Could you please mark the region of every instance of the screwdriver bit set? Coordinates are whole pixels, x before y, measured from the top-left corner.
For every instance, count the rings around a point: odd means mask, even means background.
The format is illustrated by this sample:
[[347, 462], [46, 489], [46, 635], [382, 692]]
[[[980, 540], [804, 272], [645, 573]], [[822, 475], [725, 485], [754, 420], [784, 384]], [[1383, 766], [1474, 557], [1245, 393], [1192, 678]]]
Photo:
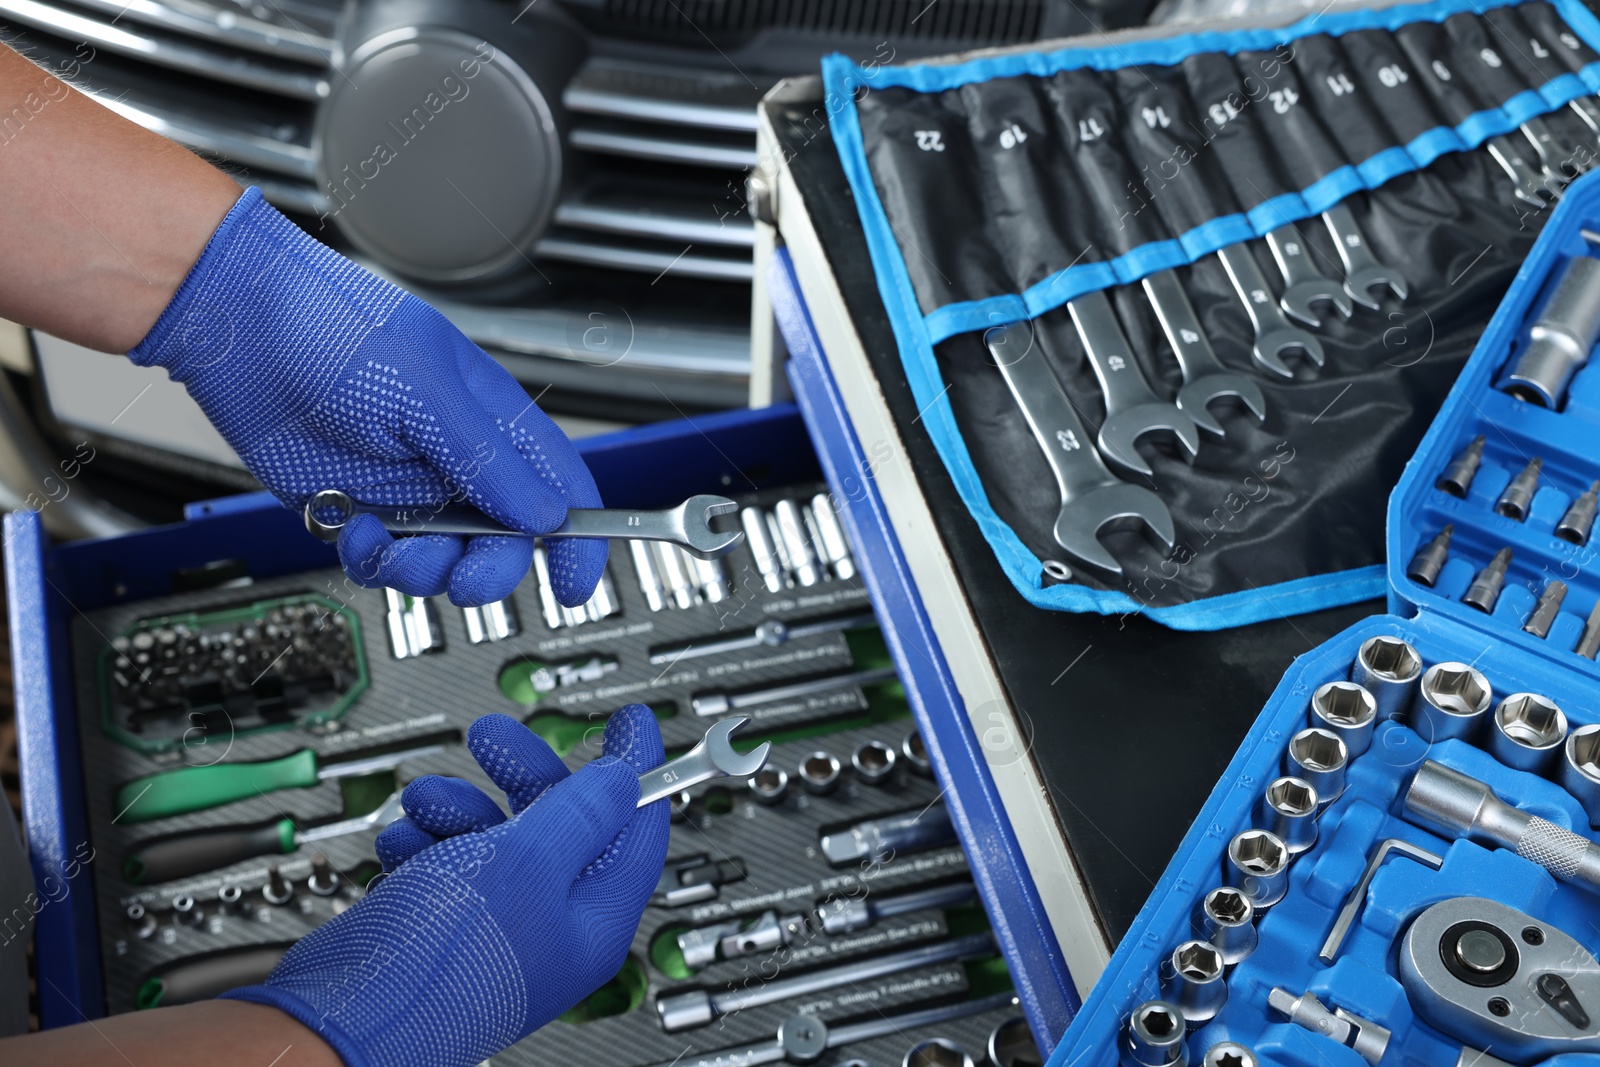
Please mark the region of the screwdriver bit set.
[[[1098, 38], [972, 54], [960, 62], [860, 63], [833, 56], [823, 66], [824, 95], [840, 106], [831, 123], [917, 415], [904, 434], [927, 434], [1007, 578], [1038, 608], [1106, 614], [1141, 612], [1178, 629], [1218, 629], [1367, 598], [1384, 552], [1382, 517], [1369, 503], [1389, 493], [1534, 238], [1574, 180], [1600, 162], [1600, 23], [1578, 2], [1439, 0], [1288, 14], [1277, 24], [1149, 34], [1111, 48]], [[1579, 406], [1590, 385], [1574, 352], [1599, 326], [1600, 271], [1576, 273], [1505, 376], [1504, 389], [1550, 408]], [[1521, 478], [1532, 452], [1508, 469], [1487, 504], [1543, 533], [1562, 522], [1548, 486], [1574, 511], [1563, 536], [1578, 536], [1594, 500], [1557, 455]], [[1514, 456], [1491, 435], [1482, 478], [1493, 482]]]
[[[198, 522], [151, 532], [108, 582], [113, 598], [68, 618], [64, 645], [84, 804], [83, 891], [68, 897], [90, 913], [74, 933], [99, 971], [78, 1003], [90, 1014], [195, 1001], [264, 976], [297, 938], [359, 901], [378, 870], [372, 837], [402, 812], [400, 790], [422, 773], [458, 775], [491, 789], [461, 741], [474, 718], [497, 710], [523, 719], [575, 768], [598, 755], [599, 729], [614, 707], [644, 701], [656, 712], [670, 756], [690, 748], [723, 718], [749, 717], [735, 744], [773, 743], [765, 768], [748, 780], [724, 778], [672, 794], [669, 856], [623, 972], [595, 994], [506, 1054], [503, 1061], [618, 1065], [760, 1062], [773, 1052], [822, 1064], [989, 1063], [1009, 1067], [1040, 1063], [936, 782], [828, 495], [814, 481], [734, 495], [739, 509], [714, 521], [750, 539], [710, 565], [664, 543], [614, 542], [605, 580], [586, 606], [556, 606], [540, 561], [508, 600], [474, 610], [353, 585], [319, 548], [315, 566], [266, 568], [253, 581], [197, 589], [185, 570], [179, 592], [138, 593], [142, 561], [157, 557], [203, 573], [220, 552], [255, 552]], [[286, 516], [269, 503], [241, 516], [265, 526]], [[117, 542], [92, 542], [58, 551], [118, 552]], [[797, 431], [794, 415], [752, 417]], [[110, 575], [116, 568], [86, 564], [74, 573]]]
[[[1101, 1067], [1254, 1067], [1270, 1063], [1305, 1067], [1523, 1067], [1591, 1063], [1600, 1053], [1600, 964], [1593, 947], [1600, 912], [1600, 689], [1593, 660], [1600, 570], [1588, 538], [1566, 536], [1600, 470], [1594, 380], [1582, 369], [1547, 374], [1536, 351], [1565, 323], [1561, 292], [1593, 250], [1581, 232], [1600, 211], [1600, 178], [1570, 188], [1401, 480], [1389, 508], [1391, 614], [1368, 618], [1295, 660], [1259, 717], [1056, 1052], [1068, 1062]], [[1597, 336], [1585, 327], [1563, 342], [1581, 369]], [[1539, 397], [1520, 384], [1527, 377], [1553, 386]]]

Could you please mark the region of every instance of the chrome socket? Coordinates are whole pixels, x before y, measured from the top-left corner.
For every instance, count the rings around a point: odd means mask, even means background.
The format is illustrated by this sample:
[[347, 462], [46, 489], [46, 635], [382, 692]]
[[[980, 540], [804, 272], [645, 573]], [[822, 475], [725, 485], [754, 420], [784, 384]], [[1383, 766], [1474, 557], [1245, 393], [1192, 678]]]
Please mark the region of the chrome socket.
[[764, 805], [775, 805], [781, 802], [786, 794], [789, 778], [786, 772], [779, 768], [765, 767], [747, 780], [747, 787], [753, 799]]
[[1526, 329], [1520, 354], [1501, 389], [1518, 399], [1553, 410], [1558, 408], [1575, 373], [1586, 363], [1600, 333], [1600, 260], [1582, 254], [1573, 258], [1536, 320]]
[[1319, 795], [1317, 789], [1309, 782], [1298, 777], [1286, 776], [1274, 780], [1265, 790], [1259, 804], [1257, 824], [1280, 838], [1292, 856], [1308, 850], [1315, 844], [1318, 834], [1317, 817], [1319, 809]]
[[892, 777], [897, 758], [894, 749], [879, 740], [868, 740], [857, 746], [852, 754], [851, 762], [857, 778], [865, 784], [877, 786], [885, 783]]
[[902, 1060], [902, 1067], [974, 1067], [974, 1061], [971, 1055], [959, 1045], [945, 1038], [936, 1037], [915, 1043], [906, 1053]]
[[817, 795], [825, 795], [830, 793], [837, 787], [842, 768], [840, 761], [831, 754], [818, 750], [803, 758], [798, 767], [798, 774], [800, 782], [807, 791]]
[[1588, 816], [1591, 826], [1600, 825], [1600, 723], [1578, 727], [1570, 732], [1563, 747], [1563, 758], [1558, 769], [1558, 783], [1579, 802]]
[[1437, 579], [1449, 557], [1449, 546], [1453, 533], [1453, 524], [1447, 524], [1435, 537], [1421, 546], [1413, 557], [1406, 570], [1406, 577], [1428, 588], [1433, 588]]
[[1464, 499], [1468, 494], [1471, 485], [1481, 465], [1486, 439], [1484, 435], [1479, 435], [1457, 454], [1436, 483], [1436, 488], [1453, 496]]
[[1260, 1061], [1252, 1049], [1237, 1042], [1225, 1041], [1213, 1045], [1206, 1051], [1201, 1062], [1201, 1067], [1261, 1067]]
[[1249, 897], [1240, 889], [1228, 886], [1214, 888], [1203, 898], [1197, 922], [1203, 937], [1218, 949], [1225, 965], [1237, 964], [1252, 954], [1258, 945], [1259, 934], [1254, 924], [1255, 908]]
[[1370, 748], [1377, 719], [1377, 703], [1372, 693], [1362, 686], [1348, 681], [1332, 681], [1318, 687], [1313, 694], [1310, 704], [1308, 722], [1310, 726], [1326, 729], [1340, 737], [1344, 742], [1350, 759], [1357, 758]]
[[1588, 544], [1600, 507], [1600, 480], [1595, 480], [1568, 508], [1554, 530], [1556, 536], [1570, 543], [1581, 546]]
[[1269, 831], [1250, 829], [1237, 834], [1229, 843], [1224, 860], [1224, 881], [1226, 885], [1240, 889], [1250, 901], [1259, 915], [1283, 898], [1288, 889], [1290, 854], [1281, 839]]
[[1349, 680], [1361, 686], [1374, 696], [1379, 720], [1403, 718], [1411, 707], [1423, 670], [1422, 659], [1413, 646], [1398, 637], [1379, 634], [1364, 641], [1350, 670]]
[[1495, 504], [1494, 509], [1497, 514], [1519, 522], [1526, 520], [1533, 498], [1537, 491], [1539, 478], [1542, 471], [1542, 458], [1535, 457], [1512, 479]]
[[999, 1023], [991, 1033], [986, 1043], [986, 1050], [990, 1064], [996, 1067], [1028, 1067], [1042, 1062], [1043, 1058], [1040, 1054], [1026, 1019], [1020, 1015]]
[[912, 730], [904, 738], [901, 745], [901, 752], [911, 770], [924, 777], [932, 777], [931, 764], [922, 738], [918, 731]]
[[143, 904], [137, 902], [128, 906], [125, 913], [126, 920], [134, 936], [142, 940], [152, 937], [158, 929], [158, 922], [155, 916], [150, 913]]
[[1553, 702], [1541, 695], [1523, 692], [1509, 695], [1499, 703], [1491, 719], [1488, 750], [1503, 765], [1541, 775], [1551, 769], [1559, 758], [1568, 733], [1568, 720], [1562, 710]]
[[1150, 1000], [1137, 1005], [1129, 1017], [1121, 1057], [1124, 1067], [1188, 1067], [1186, 1036], [1187, 1030], [1183, 1014], [1176, 1005], [1161, 1000]]
[[1318, 727], [1308, 727], [1295, 734], [1290, 740], [1286, 750], [1287, 773], [1308, 783], [1316, 790], [1319, 808], [1325, 808], [1340, 796], [1344, 789], [1349, 759], [1348, 750], [1340, 737], [1332, 731]]
[[229, 883], [220, 887], [217, 894], [217, 899], [219, 912], [223, 914], [236, 914], [242, 910], [243, 896], [243, 891], [241, 887], [235, 884]]
[[203, 909], [199, 906], [192, 896], [186, 895], [179, 895], [172, 900], [172, 912], [174, 924], [184, 926], [195, 927], [200, 925], [204, 919]]
[[1491, 705], [1492, 689], [1486, 677], [1474, 668], [1459, 662], [1443, 662], [1430, 667], [1424, 674], [1413, 704], [1409, 725], [1429, 744], [1453, 738], [1469, 740], [1476, 735]]
[[1162, 999], [1178, 1006], [1189, 1029], [1197, 1028], [1215, 1017], [1227, 1001], [1228, 989], [1224, 976], [1224, 962], [1221, 952], [1209, 941], [1191, 940], [1178, 945], [1164, 964], [1162, 978]]

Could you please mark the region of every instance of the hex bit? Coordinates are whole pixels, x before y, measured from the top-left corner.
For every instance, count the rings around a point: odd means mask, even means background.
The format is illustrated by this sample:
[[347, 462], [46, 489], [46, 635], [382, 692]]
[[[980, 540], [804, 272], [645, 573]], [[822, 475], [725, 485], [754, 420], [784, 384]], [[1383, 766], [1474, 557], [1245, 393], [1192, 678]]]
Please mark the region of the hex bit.
[[1478, 435], [1473, 441], [1454, 457], [1444, 472], [1436, 482], [1436, 488], [1458, 498], [1465, 498], [1481, 464], [1486, 439], [1484, 435]]
[[1600, 480], [1595, 480], [1586, 491], [1571, 504], [1554, 530], [1556, 536], [1575, 545], [1583, 546], [1588, 543], [1600, 506]]
[[1537, 490], [1539, 477], [1542, 470], [1542, 459], [1534, 456], [1511, 481], [1496, 502], [1494, 509], [1497, 514], [1521, 522], [1526, 520], [1532, 500]]
[[1542, 591], [1527, 621], [1522, 628], [1527, 633], [1541, 639], [1546, 639], [1568, 592], [1566, 584], [1558, 579], [1552, 579]]
[[1478, 573], [1461, 601], [1487, 614], [1492, 614], [1502, 591], [1512, 557], [1512, 550], [1507, 546], [1498, 551], [1489, 564]]
[[1577, 645], [1574, 651], [1578, 656], [1594, 661], [1600, 649], [1600, 601], [1597, 601], [1588, 618]]
[[1441, 571], [1448, 558], [1448, 548], [1453, 534], [1454, 524], [1447, 524], [1437, 535], [1419, 549], [1407, 566], [1406, 577], [1430, 589], [1434, 586]]

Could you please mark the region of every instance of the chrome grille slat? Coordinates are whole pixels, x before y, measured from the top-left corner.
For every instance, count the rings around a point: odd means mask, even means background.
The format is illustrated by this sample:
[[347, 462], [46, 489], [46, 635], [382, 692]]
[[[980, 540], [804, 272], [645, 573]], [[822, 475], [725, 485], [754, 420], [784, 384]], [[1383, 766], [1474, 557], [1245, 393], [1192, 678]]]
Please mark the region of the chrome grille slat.
[[563, 93], [562, 100], [568, 111], [662, 124], [751, 133], [756, 131], [756, 105], [770, 83], [756, 84], [741, 75], [691, 71], [597, 57], [584, 64]]
[[631, 208], [588, 203], [578, 199], [562, 202], [556, 209], [555, 222], [559, 225], [608, 233], [637, 236], [660, 240], [695, 242], [746, 249], [754, 247], [753, 228], [746, 217], [719, 221], [714, 218], [699, 218], [647, 207]]
[[679, 276], [721, 281], [748, 282], [753, 279], [753, 265], [749, 258], [732, 259], [695, 254], [692, 243], [681, 251], [666, 251], [580, 239], [557, 233], [540, 239], [535, 246], [535, 255], [582, 264], [661, 275], [671, 273]]
[[303, 180], [308, 186], [315, 178], [316, 160], [311, 148], [236, 132], [225, 127], [201, 122], [123, 99], [97, 94], [93, 97], [103, 105], [142, 126], [188, 147], [244, 166], [259, 167]]
[[131, 30], [37, 0], [0, 0], [0, 21], [19, 23], [74, 41], [82, 41], [111, 52], [212, 79], [302, 100], [315, 100], [327, 95], [328, 83], [318, 72], [308, 69], [302, 72], [287, 64], [273, 65], [236, 52], [208, 48], [173, 37]]
[[671, 136], [661, 136], [577, 125], [569, 133], [569, 143], [575, 147], [590, 152], [666, 162], [709, 167], [747, 169], [754, 166], [757, 161], [753, 140], [748, 147], [714, 144]]
[[198, 0], [72, 0], [76, 6], [110, 14], [113, 25], [124, 18], [222, 45], [317, 66], [328, 66], [337, 52], [334, 37], [338, 9], [327, 12], [328, 18], [319, 26], [309, 19], [297, 19], [275, 3], [272, 8], [284, 18], [284, 25], [264, 21]]

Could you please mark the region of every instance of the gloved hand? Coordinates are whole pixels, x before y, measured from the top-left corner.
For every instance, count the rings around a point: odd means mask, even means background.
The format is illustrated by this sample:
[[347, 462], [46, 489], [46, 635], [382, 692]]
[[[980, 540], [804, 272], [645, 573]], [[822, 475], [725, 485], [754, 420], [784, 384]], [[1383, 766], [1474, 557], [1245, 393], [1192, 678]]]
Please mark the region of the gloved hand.
[[665, 800], [636, 811], [639, 774], [663, 761], [663, 744], [652, 713], [643, 705], [630, 705], [613, 714], [605, 729], [604, 755], [571, 775], [547, 745], [518, 721], [500, 714], [479, 718], [469, 730], [468, 746], [483, 769], [508, 796], [513, 814], [508, 820], [487, 794], [463, 780], [429, 775], [409, 783], [402, 796], [407, 815], [380, 833], [377, 848], [386, 873], [364, 899], [295, 944], [263, 984], [232, 990], [223, 997], [275, 1006], [319, 1034], [350, 1067], [467, 1067], [480, 1062], [563, 1013], [619, 972], [664, 864], [670, 827]]
[[[252, 186], [226, 216], [157, 323], [129, 356], [140, 366], [161, 366], [182, 383], [257, 479], [289, 507], [299, 509], [317, 490], [337, 488], [366, 503], [435, 506], [461, 498], [507, 526], [533, 534], [559, 527], [569, 507], [601, 506], [593, 478], [569, 441], [510, 375], [431, 307], [313, 240], [271, 207]], [[358, 516], [340, 532], [339, 555], [352, 580], [369, 587], [389, 586], [417, 597], [447, 593], [457, 605], [480, 605], [507, 597], [532, 564], [532, 542], [527, 538], [422, 536], [394, 539], [372, 516]], [[606, 541], [557, 539], [548, 545], [553, 592], [562, 605], [577, 606], [590, 597], [607, 561]]]

